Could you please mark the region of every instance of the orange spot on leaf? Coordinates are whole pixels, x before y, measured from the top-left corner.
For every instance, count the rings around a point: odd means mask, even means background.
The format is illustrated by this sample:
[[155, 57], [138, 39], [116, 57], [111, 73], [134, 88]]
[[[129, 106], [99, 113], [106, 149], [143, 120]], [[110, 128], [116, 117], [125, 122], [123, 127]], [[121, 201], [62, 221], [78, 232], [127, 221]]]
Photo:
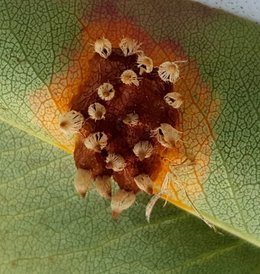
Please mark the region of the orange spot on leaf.
[[[60, 145], [68, 151], [73, 152], [74, 140], [67, 141], [62, 135], [59, 129], [58, 116], [60, 112], [68, 111], [70, 108], [70, 103], [74, 95], [78, 94], [79, 90], [84, 86], [84, 82], [88, 77], [89, 66], [88, 62], [94, 54], [93, 44], [97, 39], [104, 36], [112, 43], [113, 47], [118, 47], [120, 40], [124, 37], [128, 37], [136, 40], [142, 43], [142, 49], [146, 55], [152, 58], [155, 66], [159, 66], [163, 62], [169, 60], [174, 61], [178, 60], [187, 61], [186, 63], [179, 63], [181, 77], [174, 86], [174, 91], [183, 94], [184, 104], [180, 110], [180, 121], [178, 121], [178, 130], [183, 132], [182, 142], [179, 143], [178, 147], [172, 150], [166, 150], [162, 156], [164, 159], [164, 163], [156, 177], [151, 177], [155, 181], [154, 192], [159, 192], [168, 172], [176, 174], [169, 179], [169, 192], [163, 197], [180, 207], [187, 208], [187, 200], [184, 195], [182, 187], [185, 189], [191, 198], [196, 198], [203, 190], [203, 182], [207, 176], [211, 153], [211, 145], [213, 133], [212, 128], [212, 123], [216, 118], [218, 114], [218, 105], [206, 84], [201, 79], [198, 68], [195, 61], [190, 59], [176, 41], [156, 41], [144, 30], [128, 19], [120, 16], [114, 9], [106, 9], [107, 15], [106, 18], [96, 16], [92, 16], [92, 22], [88, 22], [82, 30], [80, 36], [80, 46], [78, 50], [68, 53], [70, 62], [66, 71], [62, 73], [55, 74], [48, 88], [36, 92], [31, 98], [31, 103], [37, 114], [37, 119], [41, 124]], [[178, 165], [178, 163], [185, 161], [184, 165]], [[169, 163], [177, 165], [171, 167]], [[108, 20], [107, 18], [117, 18]], [[96, 14], [101, 13], [98, 10]]]

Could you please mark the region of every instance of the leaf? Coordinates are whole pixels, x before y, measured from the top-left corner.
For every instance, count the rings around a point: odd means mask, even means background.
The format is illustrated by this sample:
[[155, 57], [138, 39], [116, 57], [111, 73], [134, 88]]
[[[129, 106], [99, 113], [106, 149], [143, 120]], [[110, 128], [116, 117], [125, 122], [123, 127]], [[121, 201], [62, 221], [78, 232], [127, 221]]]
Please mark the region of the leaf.
[[124, 213], [118, 221], [113, 221], [110, 217], [110, 204], [99, 197], [93, 189], [86, 200], [81, 199], [74, 193], [72, 182], [74, 175], [73, 161], [71, 156], [23, 132], [1, 122], [0, 130], [1, 140], [6, 140], [0, 144], [1, 154], [0, 215], [0, 273], [136, 273], [192, 273], [200, 268], [200, 273], [207, 273], [212, 270], [218, 273], [229, 273], [232, 265], [232, 273], [256, 273], [259, 268], [259, 250], [243, 241], [228, 235], [221, 235], [216, 233], [199, 220], [169, 204], [162, 208], [163, 202], [156, 205], [151, 223], [147, 223], [144, 217], [144, 211], [147, 201], [147, 197], [140, 195], [137, 202], [131, 210]]
[[[258, 132], [259, 110], [260, 29], [258, 25], [188, 1], [113, 1], [109, 2], [83, 1], [50, 1], [30, 1], [2, 1], [0, 20], [0, 93], [0, 118], [3, 123], [4, 144], [2, 143], [1, 177], [2, 214], [4, 219], [1, 223], [1, 257], [3, 261], [3, 272], [9, 272], [11, 260], [19, 273], [37, 270], [44, 272], [66, 271], [70, 268], [82, 270], [104, 262], [103, 270], [112, 269], [113, 259], [107, 258], [111, 248], [118, 259], [116, 271], [128, 271], [130, 262], [135, 262], [140, 271], [164, 270], [164, 263], [167, 271], [177, 267], [176, 272], [186, 271], [191, 272], [193, 267], [205, 264], [205, 269], [215, 264], [224, 268], [220, 254], [230, 251], [229, 258], [235, 258], [247, 254], [247, 265], [238, 260], [232, 266], [242, 273], [245, 268], [257, 269], [255, 249], [241, 241], [216, 235], [197, 220], [173, 208], [153, 213], [152, 219], [159, 224], [149, 226], [143, 219], [144, 202], [123, 216], [118, 225], [113, 223], [104, 208], [109, 207], [92, 193], [86, 202], [79, 201], [73, 192], [71, 180], [73, 169], [71, 157], [46, 144], [57, 146], [71, 152], [73, 148], [73, 142], [69, 143], [59, 133], [57, 120], [60, 112], [66, 109], [71, 99], [88, 73], [88, 60], [91, 54], [89, 42], [106, 33], [112, 41], [116, 41], [123, 35], [131, 35], [143, 41], [145, 49], [157, 63], [165, 59], [188, 60], [187, 65], [182, 67], [182, 78], [176, 83], [176, 89], [184, 93], [186, 104], [181, 117], [187, 153], [194, 153], [197, 164], [189, 175], [185, 175], [183, 183], [193, 202], [202, 214], [214, 224], [256, 245], [260, 245], [260, 227], [259, 186], [256, 175], [259, 168], [259, 136]], [[171, 194], [166, 197], [176, 205], [195, 214], [181, 188], [173, 181]], [[184, 264], [185, 258], [189, 260], [207, 251], [212, 252], [207, 259], [203, 257], [189, 266]], [[165, 173], [164, 168], [156, 184], [159, 190]], [[66, 265], [67, 257], [75, 255], [75, 264]], [[146, 250], [146, 256], [142, 261], [136, 253]], [[87, 247], [92, 246], [92, 255], [88, 255]], [[165, 257], [159, 256], [165, 245]], [[199, 230], [199, 241], [187, 240], [196, 238]], [[100, 242], [100, 249], [95, 249], [96, 242]], [[179, 248], [177, 260], [172, 259]], [[122, 255], [132, 258], [125, 261]], [[212, 263], [211, 258], [220, 258]], [[120, 251], [114, 250], [115, 243]], [[130, 251], [126, 250], [127, 245], [131, 246]]]

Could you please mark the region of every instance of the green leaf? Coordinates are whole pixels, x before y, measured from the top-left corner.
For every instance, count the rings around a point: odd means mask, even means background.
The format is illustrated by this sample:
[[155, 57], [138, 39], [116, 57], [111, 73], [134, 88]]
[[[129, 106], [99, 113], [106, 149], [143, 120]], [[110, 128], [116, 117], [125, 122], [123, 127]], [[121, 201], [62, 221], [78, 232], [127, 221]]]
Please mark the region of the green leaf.
[[1, 123], [0, 130], [1, 140], [6, 140], [0, 144], [1, 153], [0, 216], [0, 273], [142, 273], [191, 273], [199, 271], [203, 273], [256, 273], [260, 266], [258, 260], [260, 253], [258, 249], [241, 240], [225, 234], [221, 235], [214, 232], [198, 219], [176, 208], [169, 204], [164, 207], [162, 201], [156, 205], [151, 223], [147, 223], [144, 217], [145, 206], [148, 201], [146, 197], [140, 195], [137, 203], [131, 209], [124, 213], [118, 221], [113, 221], [110, 217], [110, 205], [96, 194], [95, 189], [91, 192], [86, 200], [81, 200], [74, 192], [72, 182], [74, 175], [73, 161], [71, 156], [21, 131]]
[[[260, 152], [259, 140], [260, 26], [253, 23], [191, 2], [174, 0], [160, 1], [119, 0], [110, 2], [86, 1], [13, 1], [0, 1], [0, 110], [1, 129], [0, 230], [0, 273], [69, 273], [73, 272], [104, 273], [148, 273], [152, 272], [191, 273], [199, 268], [201, 272], [230, 273], [230, 266], [234, 273], [257, 273], [259, 266], [257, 258], [259, 251], [242, 240], [248, 241], [259, 246], [260, 240], [259, 172]], [[194, 140], [204, 148], [198, 151], [198, 155], [205, 155], [210, 159], [205, 165], [207, 172], [203, 179], [203, 191], [193, 197], [193, 202], [202, 214], [215, 225], [243, 239], [239, 240], [230, 236], [216, 234], [198, 220], [168, 204], [165, 209], [159, 203], [152, 215], [152, 223], [148, 224], [144, 219], [144, 208], [148, 200], [144, 197], [138, 197], [138, 205], [123, 214], [118, 222], [113, 222], [110, 218], [109, 204], [103, 201], [93, 191], [86, 200], [80, 200], [74, 192], [72, 185], [74, 166], [71, 156], [51, 146], [67, 147], [65, 140], [57, 134], [55, 121], [61, 110], [59, 103], [68, 94], [64, 91], [67, 83], [76, 82], [85, 72], [71, 69], [78, 60], [77, 53], [82, 53], [87, 41], [82, 40], [82, 34], [87, 27], [98, 26], [111, 28], [116, 33], [130, 31], [119, 26], [125, 20], [152, 37], [153, 41], [163, 50], [174, 47], [180, 56], [188, 56], [189, 62], [183, 72], [185, 77], [178, 82], [187, 84], [187, 92], [193, 102], [191, 106], [194, 119], [183, 124], [184, 131], [194, 127]], [[208, 144], [197, 137], [210, 136]], [[109, 25], [112, 20], [117, 20], [118, 25]], [[71, 79], [59, 77], [64, 75], [75, 78]], [[211, 107], [215, 101], [219, 107]], [[142, 39], [143, 32], [138, 33]]]

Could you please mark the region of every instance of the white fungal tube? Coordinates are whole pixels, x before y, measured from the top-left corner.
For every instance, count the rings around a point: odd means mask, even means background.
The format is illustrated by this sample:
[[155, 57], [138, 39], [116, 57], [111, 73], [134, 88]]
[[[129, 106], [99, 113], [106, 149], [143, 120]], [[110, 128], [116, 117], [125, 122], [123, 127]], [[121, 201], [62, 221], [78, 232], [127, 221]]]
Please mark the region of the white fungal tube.
[[84, 118], [82, 114], [74, 110], [71, 110], [71, 111], [64, 113], [60, 116], [60, 118], [59, 125], [62, 132], [67, 136], [73, 135], [73, 134], [77, 133], [81, 129], [84, 122]]
[[88, 113], [91, 119], [96, 120], [94, 121], [98, 120], [105, 119], [106, 110], [105, 108], [102, 104], [98, 103], [95, 103], [91, 104], [88, 108]]
[[111, 179], [109, 176], [98, 176], [95, 181], [96, 185], [96, 189], [100, 196], [106, 199], [111, 199], [112, 188], [112, 184]]
[[163, 81], [168, 82], [174, 83], [178, 80], [180, 73], [178, 65], [174, 62], [166, 61], [159, 66], [158, 73], [159, 76]]
[[92, 185], [93, 181], [92, 173], [91, 170], [89, 170], [78, 168], [76, 172], [75, 181], [75, 188], [76, 190], [82, 198], [84, 198], [86, 194], [90, 189]]
[[148, 158], [152, 155], [153, 151], [153, 147], [151, 143], [148, 141], [140, 141], [134, 146], [133, 150], [134, 154], [138, 157], [140, 161], [142, 161], [146, 158]]
[[150, 58], [146, 56], [141, 55], [139, 56], [138, 57], [137, 62], [139, 70], [139, 74], [142, 75], [145, 71], [145, 73], [149, 73], [152, 72], [153, 68], [153, 60]]
[[153, 192], [153, 182], [150, 177], [146, 174], [141, 174], [139, 175], [134, 177], [134, 180], [137, 185], [141, 190], [146, 192], [147, 193], [151, 195]]
[[106, 168], [111, 169], [116, 172], [118, 172], [123, 171], [126, 165], [124, 158], [120, 155], [119, 154], [109, 153], [107, 157], [106, 158], [106, 164], [107, 162]]
[[161, 198], [160, 194], [154, 194], [156, 195], [152, 196], [151, 200], [149, 202], [146, 206], [146, 208], [145, 215], [148, 222], [150, 222], [150, 217], [153, 209], [157, 201]]
[[107, 145], [108, 139], [107, 135], [103, 132], [96, 132], [91, 134], [84, 140], [84, 144], [86, 147], [87, 148], [96, 152], [98, 152], [105, 148]]
[[151, 199], [146, 206], [146, 208], [145, 215], [148, 222], [150, 221], [150, 217], [153, 209], [156, 203], [161, 197], [163, 195], [168, 194], [169, 176], [166, 176], [166, 177], [163, 182], [160, 192], [156, 193], [157, 194], [153, 195]]
[[112, 50], [112, 46], [111, 42], [107, 39], [103, 37], [95, 41], [94, 48], [95, 52], [99, 54], [102, 57], [106, 59], [107, 58], [111, 55]]
[[132, 39], [125, 37], [127, 38], [123, 38], [119, 44], [119, 46], [122, 51], [124, 55], [124, 56], [128, 56], [136, 54], [139, 54], [143, 52], [140, 49], [141, 44], [136, 41], [137, 40]]
[[162, 123], [159, 127], [152, 132], [152, 134], [162, 146], [169, 148], [171, 148], [175, 147], [176, 143], [181, 140], [181, 132], [172, 127], [171, 125], [166, 123]]
[[134, 204], [134, 203], [136, 199], [136, 195], [132, 192], [128, 192], [124, 190], [120, 189], [112, 197], [111, 202], [112, 216], [115, 220], [118, 217], [121, 212], [127, 209]]
[[134, 84], [135, 86], [139, 86], [139, 82], [137, 76], [137, 74], [132, 70], [126, 70], [122, 73], [120, 78], [123, 83], [127, 85], [131, 85]]
[[98, 94], [101, 99], [105, 101], [111, 101], [109, 100], [113, 99], [114, 95], [115, 95], [115, 91], [113, 85], [109, 83], [104, 83], [100, 86], [99, 86], [98, 90]]
[[127, 125], [134, 126], [136, 126], [138, 124], [139, 120], [139, 115], [135, 113], [129, 113], [129, 115], [128, 113], [124, 119], [123, 118], [123, 123]]
[[167, 93], [164, 97], [165, 102], [173, 108], [177, 109], [180, 108], [180, 107], [183, 103], [182, 95], [180, 93], [176, 92], [170, 92], [172, 93]]

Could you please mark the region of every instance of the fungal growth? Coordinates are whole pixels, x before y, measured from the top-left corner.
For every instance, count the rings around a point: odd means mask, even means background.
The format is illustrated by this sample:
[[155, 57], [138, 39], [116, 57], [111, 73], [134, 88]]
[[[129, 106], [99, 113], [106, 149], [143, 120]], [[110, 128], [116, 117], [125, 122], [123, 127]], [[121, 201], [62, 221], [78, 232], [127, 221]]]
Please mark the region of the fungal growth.
[[69, 136], [74, 134], [78, 132], [82, 127], [84, 120], [84, 118], [82, 114], [76, 111], [72, 110], [68, 112], [61, 115], [60, 120], [60, 128], [66, 136]]
[[85, 140], [84, 141], [85, 146], [90, 150], [92, 150], [96, 152], [98, 152], [102, 150], [106, 147], [108, 138], [106, 134], [103, 132], [97, 132], [95, 133], [89, 134]]
[[95, 181], [96, 189], [100, 196], [101, 196], [106, 199], [111, 199], [112, 191], [112, 185], [111, 178], [108, 176], [97, 176]]
[[140, 161], [142, 161], [146, 158], [148, 158], [152, 155], [153, 149], [153, 148], [152, 144], [148, 141], [140, 141], [134, 146], [133, 150], [134, 154], [138, 157]]
[[172, 92], [167, 94], [166, 94], [164, 98], [165, 102], [171, 106], [172, 107], [177, 109], [178, 107], [179, 109], [183, 102], [182, 95], [180, 93], [176, 92]]
[[99, 86], [98, 90], [98, 94], [101, 99], [106, 101], [110, 101], [114, 96], [115, 95], [115, 91], [113, 87], [110, 83], [105, 83], [100, 86]]
[[181, 132], [180, 132], [173, 127], [169, 124], [165, 123], [161, 123], [159, 127], [154, 130], [152, 134], [162, 146], [169, 148], [173, 148], [175, 147], [177, 142], [181, 140], [181, 135], [180, 137]]
[[139, 82], [137, 76], [137, 74], [132, 70], [125, 70], [121, 75], [121, 79], [122, 83], [126, 84], [127, 85], [132, 85], [132, 84], [136, 86], [139, 86]]
[[123, 38], [120, 43], [119, 46], [122, 51], [124, 55], [124, 56], [128, 56], [142, 53], [142, 51], [140, 49], [141, 44], [136, 41], [136, 40], [125, 37], [127, 38]]
[[139, 56], [138, 55], [137, 63], [140, 70], [139, 73], [141, 76], [144, 73], [151, 73], [153, 70], [153, 60], [150, 58], [146, 56], [141, 56], [143, 55]]
[[111, 169], [116, 172], [118, 172], [123, 171], [126, 165], [124, 158], [120, 155], [119, 155], [112, 153], [110, 155], [109, 153], [107, 157], [106, 158], [106, 167], [107, 169]]
[[93, 181], [92, 173], [91, 170], [78, 168], [76, 173], [75, 182], [75, 186], [76, 190], [79, 194], [81, 197], [85, 197], [85, 196], [90, 189]]
[[105, 119], [105, 116], [106, 110], [104, 106], [101, 104], [96, 102], [92, 104], [88, 107], [88, 112], [89, 118], [90, 118], [96, 121], [97, 120]]
[[[153, 60], [142, 51], [140, 42], [124, 37], [118, 45], [112, 45], [108, 39], [103, 37], [94, 43], [93, 57], [89, 61], [89, 70], [88, 77], [75, 95], [71, 102], [71, 110], [63, 115], [60, 121], [60, 128], [66, 134], [76, 134], [76, 140], [74, 156], [77, 171], [75, 183], [76, 190], [81, 197], [85, 196], [93, 184], [102, 198], [111, 199], [112, 218], [117, 218], [121, 212], [132, 206], [136, 199], [136, 195], [140, 190], [152, 196], [154, 182], [157, 178], [161, 168], [165, 164], [164, 159], [165, 155], [178, 151], [178, 145], [181, 141], [182, 133], [178, 130], [179, 120], [179, 109], [183, 102], [182, 95], [174, 91], [174, 84], [179, 78], [180, 72], [177, 62], [167, 60], [158, 67], [154, 66]], [[119, 189], [116, 193], [112, 194], [112, 180], [116, 183]]]
[[160, 77], [163, 81], [168, 82], [174, 83], [178, 80], [180, 72], [178, 66], [176, 62], [171, 62], [167, 61], [163, 63], [159, 66], [159, 68], [158, 73]]
[[139, 188], [140, 190], [144, 191], [149, 194], [151, 195], [153, 191], [153, 183], [150, 177], [146, 174], [141, 174], [135, 177], [134, 178], [135, 182]]
[[99, 54], [100, 56], [104, 58], [109, 58], [107, 57], [111, 54], [112, 48], [111, 42], [107, 39], [103, 37], [104, 38], [101, 38], [96, 41], [95, 42], [94, 46], [95, 52]]
[[129, 113], [131, 114], [127, 114], [123, 120], [123, 124], [124, 123], [127, 125], [132, 126], [136, 126], [138, 124], [139, 118], [138, 114], [134, 113]]

